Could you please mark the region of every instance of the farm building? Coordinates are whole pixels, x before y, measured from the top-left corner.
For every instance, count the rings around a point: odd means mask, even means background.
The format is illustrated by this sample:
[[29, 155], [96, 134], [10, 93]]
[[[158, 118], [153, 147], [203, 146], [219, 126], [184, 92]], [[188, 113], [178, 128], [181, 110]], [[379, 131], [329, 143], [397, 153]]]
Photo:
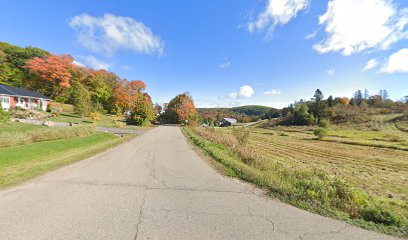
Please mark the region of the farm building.
[[44, 111], [46, 111], [48, 103], [49, 103], [50, 99], [43, 95], [37, 92], [27, 90], [23, 88], [19, 88], [3, 85], [0, 84], [0, 101], [3, 109], [8, 110], [17, 108], [28, 109], [41, 109]]
[[237, 120], [233, 118], [223, 118], [221, 122], [220, 121], [220, 126], [225, 127], [235, 125], [237, 124]]

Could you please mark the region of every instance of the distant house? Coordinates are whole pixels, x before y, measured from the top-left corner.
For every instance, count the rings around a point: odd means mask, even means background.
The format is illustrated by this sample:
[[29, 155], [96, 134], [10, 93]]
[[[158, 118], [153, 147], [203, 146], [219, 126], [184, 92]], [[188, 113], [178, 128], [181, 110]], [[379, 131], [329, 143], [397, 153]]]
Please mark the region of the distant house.
[[237, 120], [233, 118], [223, 118], [221, 122], [220, 126], [225, 127], [235, 125], [237, 124]]
[[0, 84], [0, 101], [3, 109], [6, 110], [14, 109], [18, 107], [25, 109], [41, 109], [45, 112], [49, 103], [50, 99], [43, 95], [37, 92], [26, 90], [28, 89], [12, 87]]

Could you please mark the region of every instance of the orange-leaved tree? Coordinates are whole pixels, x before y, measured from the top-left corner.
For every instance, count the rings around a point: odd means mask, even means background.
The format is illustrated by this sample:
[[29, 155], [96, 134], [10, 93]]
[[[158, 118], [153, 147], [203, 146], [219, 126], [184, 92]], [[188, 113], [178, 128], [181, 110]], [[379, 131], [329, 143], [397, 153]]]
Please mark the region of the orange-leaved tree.
[[168, 105], [165, 113], [162, 118], [165, 122], [172, 123], [179, 123], [193, 125], [197, 124], [198, 120], [198, 114], [194, 104], [194, 101], [189, 93], [184, 93], [178, 95], [170, 101]]
[[112, 94], [113, 94], [112, 100], [114, 105], [116, 106], [117, 110], [121, 112], [131, 110], [134, 108], [138, 93], [141, 93], [146, 87], [146, 86], [143, 82], [139, 80], [135, 81], [130, 81], [126, 79], [125, 79], [121, 81], [120, 81], [114, 89]]
[[73, 64], [72, 65], [73, 59], [70, 55], [52, 55], [45, 57], [35, 57], [31, 59], [26, 62], [25, 67], [27, 69], [41, 80], [34, 83], [36, 85], [35, 87], [44, 93], [48, 93], [49, 97], [56, 97], [60, 95], [66, 89], [70, 87], [70, 80], [72, 76], [72, 72], [76, 70], [77, 66]]

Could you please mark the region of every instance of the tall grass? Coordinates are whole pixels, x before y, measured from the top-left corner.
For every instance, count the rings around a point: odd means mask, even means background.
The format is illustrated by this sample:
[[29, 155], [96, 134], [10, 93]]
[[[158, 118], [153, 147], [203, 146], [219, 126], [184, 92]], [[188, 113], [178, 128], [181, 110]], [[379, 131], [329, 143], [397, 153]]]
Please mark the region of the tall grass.
[[8, 147], [27, 144], [31, 143], [62, 139], [66, 139], [87, 136], [95, 133], [96, 131], [94, 127], [86, 126], [88, 127], [77, 126], [79, 127], [65, 127], [45, 128], [33, 129], [33, 130], [21, 132], [22, 131], [9, 131], [0, 133], [0, 147]]
[[185, 128], [184, 133], [198, 146], [236, 175], [244, 180], [249, 181], [269, 190], [270, 194], [286, 202], [311, 211], [351, 221], [363, 227], [378, 229], [397, 236], [408, 237], [408, 221], [404, 215], [407, 211], [401, 211], [398, 200], [391, 200], [370, 195], [361, 189], [357, 188], [349, 179], [332, 175], [317, 169], [312, 170], [298, 169], [292, 166], [286, 166], [278, 162], [268, 161], [263, 155], [258, 155], [247, 145], [240, 144], [234, 137], [212, 130], [201, 128]]

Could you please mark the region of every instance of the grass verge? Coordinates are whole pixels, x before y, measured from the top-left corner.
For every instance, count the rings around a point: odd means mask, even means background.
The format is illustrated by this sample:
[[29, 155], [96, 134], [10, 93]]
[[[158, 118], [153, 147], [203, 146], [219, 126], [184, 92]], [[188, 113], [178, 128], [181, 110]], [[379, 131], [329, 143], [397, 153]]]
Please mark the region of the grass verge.
[[[13, 129], [9, 129], [9, 131], [0, 131], [0, 147], [8, 147], [28, 144], [33, 143], [53, 140], [66, 139], [86, 136], [94, 134], [97, 130], [91, 126], [82, 127], [46, 127], [21, 129], [19, 128]], [[30, 123], [25, 125], [31, 125]], [[13, 125], [12, 123], [8, 125]]]
[[220, 136], [210, 136], [212, 133], [205, 137], [202, 136], [191, 129], [183, 128], [183, 132], [190, 141], [201, 149], [208, 155], [223, 165], [227, 174], [255, 184], [260, 187], [267, 189], [270, 195], [290, 204], [309, 211], [323, 215], [333, 217], [367, 229], [374, 230], [400, 237], [408, 237], [408, 224], [405, 216], [406, 210], [402, 209], [403, 205], [398, 201], [392, 201], [379, 197], [370, 196], [360, 189], [349, 183], [347, 179], [329, 175], [317, 170], [310, 170], [298, 169], [280, 164], [276, 164], [267, 168], [263, 168], [259, 162], [261, 158], [253, 153], [250, 149], [239, 147], [235, 142], [229, 146], [226, 142], [234, 142], [230, 139], [215, 139]]
[[20, 146], [4, 148], [0, 148], [0, 188], [11, 186], [27, 180], [63, 166], [86, 158], [104, 151], [128, 140], [132, 136], [120, 138], [108, 133], [98, 133], [88, 136], [69, 139], [58, 140], [36, 143]]

